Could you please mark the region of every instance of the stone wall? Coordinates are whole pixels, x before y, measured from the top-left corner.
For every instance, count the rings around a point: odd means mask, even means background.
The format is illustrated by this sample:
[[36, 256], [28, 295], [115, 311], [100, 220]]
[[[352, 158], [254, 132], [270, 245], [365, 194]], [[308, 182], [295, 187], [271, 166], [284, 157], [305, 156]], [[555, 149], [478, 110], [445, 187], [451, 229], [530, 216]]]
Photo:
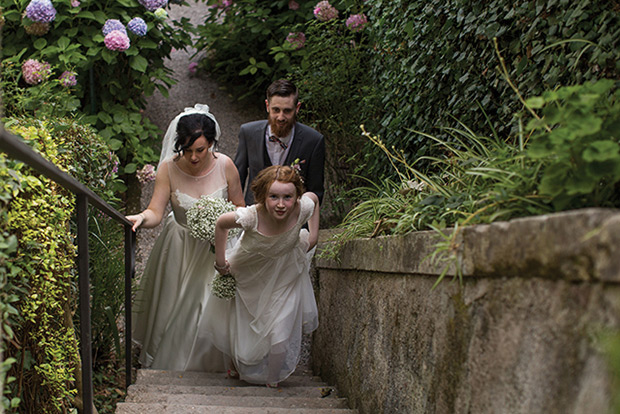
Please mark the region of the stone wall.
[[424, 259], [439, 239], [431, 232], [420, 232], [405, 236], [354, 240], [345, 246], [338, 260], [316, 259], [320, 325], [313, 338], [312, 358], [314, 371], [337, 387], [362, 414], [425, 413], [607, 413], [612, 391], [608, 365], [597, 340], [599, 334], [609, 329], [620, 330], [620, 212], [615, 210], [590, 209], [465, 228], [459, 235], [455, 252], [462, 269], [462, 282], [454, 279], [454, 267], [437, 287], [433, 287], [443, 267]]

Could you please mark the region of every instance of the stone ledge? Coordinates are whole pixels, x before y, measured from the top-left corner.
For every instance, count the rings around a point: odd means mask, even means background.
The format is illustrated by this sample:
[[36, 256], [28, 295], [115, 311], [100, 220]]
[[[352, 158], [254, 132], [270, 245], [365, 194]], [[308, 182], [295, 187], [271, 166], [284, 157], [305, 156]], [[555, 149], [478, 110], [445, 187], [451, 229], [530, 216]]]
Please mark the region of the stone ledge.
[[[538, 277], [576, 281], [595, 280], [620, 283], [620, 209], [582, 209], [572, 211], [524, 218], [464, 228], [457, 243], [458, 249], [457, 257], [462, 265], [463, 276], [515, 276]], [[359, 239], [348, 242], [343, 248], [338, 261], [319, 258], [315, 261], [316, 268], [357, 270], [404, 274], [439, 275], [443, 269], [442, 265], [433, 265], [428, 257], [434, 250], [433, 246], [442, 239], [433, 231], [424, 231], [401, 236], [379, 237], [372, 239]], [[454, 267], [446, 274], [455, 275]], [[319, 239], [326, 240], [326, 232]]]

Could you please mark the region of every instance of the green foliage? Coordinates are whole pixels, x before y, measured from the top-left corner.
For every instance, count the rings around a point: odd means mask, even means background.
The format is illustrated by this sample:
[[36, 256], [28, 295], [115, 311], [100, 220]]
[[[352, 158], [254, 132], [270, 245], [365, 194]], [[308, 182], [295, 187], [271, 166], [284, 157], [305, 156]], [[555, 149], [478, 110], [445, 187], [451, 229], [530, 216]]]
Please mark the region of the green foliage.
[[[389, 149], [381, 139], [364, 131], [365, 136], [385, 154], [399, 177], [398, 181], [387, 179], [380, 183], [352, 190], [351, 198], [362, 201], [349, 212], [340, 226], [342, 230], [334, 238], [335, 243], [327, 254], [334, 257], [344, 242], [357, 237], [373, 237], [380, 234], [398, 235], [421, 230], [440, 230], [449, 227], [457, 227], [549, 212], [548, 199], [537, 194], [537, 189], [542, 161], [528, 158], [520, 139], [504, 141], [478, 134], [462, 125], [460, 129], [448, 128], [443, 131], [450, 136], [450, 141], [445, 141], [429, 134], [417, 133], [434, 142], [442, 156], [421, 158], [411, 164], [407, 161], [405, 152]], [[432, 166], [432, 173], [426, 174], [415, 168], [417, 164], [425, 161]], [[453, 246], [458, 233], [454, 232], [448, 239], [448, 247]]]
[[27, 86], [21, 81], [21, 66], [20, 61], [21, 55], [2, 60], [2, 95], [5, 112], [13, 116], [24, 117], [28, 116], [63, 117], [77, 115], [80, 105], [80, 101], [75, 95], [73, 90], [62, 86], [58, 79], [51, 79], [36, 85]]
[[[79, 362], [72, 315], [74, 311], [76, 290], [73, 198], [57, 185], [32, 175], [22, 164], [18, 164], [24, 175], [23, 180], [30, 184], [21, 196], [14, 197], [9, 205], [7, 224], [19, 241], [17, 254], [9, 263], [20, 266], [10, 281], [15, 287], [19, 313], [12, 325], [21, 342], [16, 341], [8, 353], [20, 363], [10, 372], [22, 385], [21, 389], [10, 388], [12, 395], [22, 399], [23, 412], [56, 412], [72, 406], [76, 394], [73, 372]], [[109, 202], [116, 203], [115, 193], [120, 183], [117, 176], [118, 158], [92, 129], [65, 119], [30, 119], [9, 119], [6, 125], [12, 132], [23, 136], [28, 144]], [[124, 252], [122, 248], [122, 225], [110, 223], [98, 213], [91, 213], [90, 226], [90, 267], [92, 287], [92, 323], [94, 360], [98, 367], [107, 364], [119, 350], [114, 332], [123, 301]], [[47, 330], [45, 340], [40, 339]]]
[[365, 32], [355, 33], [345, 27], [344, 18], [321, 22], [315, 19], [309, 22], [305, 27], [306, 38], [305, 51], [302, 60], [292, 68], [292, 78], [300, 90], [300, 98], [303, 104], [300, 114], [301, 121], [323, 132], [326, 137], [326, 179], [330, 184], [326, 189], [328, 196], [332, 201], [331, 205], [335, 210], [332, 214], [339, 219], [351, 208], [347, 201], [337, 202], [339, 193], [342, 189], [353, 184], [351, 176], [363, 163], [359, 150], [367, 141], [359, 134], [354, 133], [359, 130], [359, 125], [366, 121], [366, 126], [373, 130], [378, 127], [371, 122], [377, 115], [371, 111], [377, 106], [378, 97], [374, 94], [375, 90], [370, 74], [371, 66], [367, 58], [370, 42]]
[[[89, 115], [85, 120], [94, 126], [120, 157], [126, 173], [133, 173], [138, 165], [157, 160], [157, 154], [152, 148], [160, 133], [157, 127], [140, 113], [145, 105], [144, 96], [149, 96], [158, 88], [165, 96], [169, 86], [175, 83], [170, 70], [164, 66], [164, 59], [168, 57], [173, 48], [182, 49], [191, 44], [190, 33], [191, 29], [187, 19], [177, 22], [160, 20], [135, 0], [109, 1], [82, 0], [77, 8], [68, 0], [54, 2], [57, 14], [48, 31], [40, 36], [28, 33], [27, 28], [31, 23], [23, 14], [29, 0], [0, 0], [0, 4], [5, 21], [3, 44], [3, 66], [20, 68], [25, 59], [36, 59], [49, 62], [54, 69], [53, 79], [62, 71], [71, 70], [77, 73], [78, 85], [72, 90], [73, 96], [80, 100], [80, 111]], [[3, 88], [9, 89], [6, 116], [21, 116], [20, 110], [47, 110], [41, 104], [49, 98], [40, 89], [47, 89], [47, 85], [29, 87], [18, 77], [16, 82], [13, 77], [8, 80], [3, 79]], [[107, 19], [118, 19], [125, 25], [134, 17], [141, 17], [146, 21], [148, 29], [147, 34], [141, 37], [128, 32], [131, 42], [130, 48], [123, 52], [109, 50], [104, 46], [102, 28]], [[28, 89], [23, 100], [19, 91], [13, 92], [15, 86]], [[38, 96], [44, 97], [36, 106]]]
[[[537, 96], [560, 85], [571, 85], [602, 77], [617, 78], [620, 70], [619, 55], [620, 24], [618, 6], [602, 0], [551, 0], [515, 2], [505, 0], [448, 2], [441, 0], [414, 2], [406, 0], [371, 0], [368, 15], [375, 47], [372, 57], [374, 81], [382, 100], [381, 128], [373, 132], [381, 136], [388, 147], [402, 148], [410, 160], [432, 154], [435, 149], [431, 140], [412, 131], [423, 131], [449, 139], [438, 126], [458, 127], [454, 119], [478, 128], [481, 134], [491, 133], [482, 129], [486, 122], [484, 115], [475, 109], [477, 104], [481, 104], [491, 121], [490, 126], [501, 136], [514, 135], [518, 132], [511, 121], [512, 115], [520, 110], [520, 104], [496, 68], [498, 64], [492, 40], [496, 37], [513, 79], [525, 96]], [[389, 166], [374, 156], [373, 144], [364, 147], [368, 177], [391, 173]]]
[[559, 88], [527, 101], [528, 105], [534, 109], [542, 108], [543, 119], [534, 119], [528, 124], [527, 131], [533, 133], [529, 146], [528, 153], [532, 158], [548, 160], [539, 187], [540, 193], [552, 197], [555, 207], [559, 210], [570, 208], [594, 206], [611, 206], [620, 204], [619, 194], [613, 194], [620, 179], [620, 101], [620, 91], [613, 80], [603, 79], [593, 83]]
[[120, 335], [116, 324], [123, 314], [124, 304], [124, 227], [97, 210], [91, 210], [89, 217], [89, 243], [90, 275], [92, 296], [91, 309], [92, 338], [93, 342], [93, 362], [96, 370], [106, 369], [115, 363], [123, 363], [122, 357], [123, 351], [120, 344]]
[[[7, 354], [16, 360], [9, 373], [18, 380], [9, 385], [14, 396], [21, 399], [20, 412], [64, 412], [71, 406], [76, 394], [74, 372], [79, 363], [79, 356], [71, 319], [70, 307], [75, 289], [72, 270], [74, 265], [75, 251], [71, 234], [67, 232], [72, 215], [74, 201], [66, 191], [46, 179], [28, 175], [28, 170], [24, 168], [23, 192], [12, 199], [7, 216], [8, 230], [16, 235], [18, 242], [16, 254], [10, 259], [13, 266], [19, 266], [21, 270], [9, 276], [9, 282], [22, 292], [15, 304], [20, 316], [20, 325], [14, 325], [15, 339], [8, 347]], [[60, 164], [67, 158], [58, 151], [51, 134], [43, 129], [13, 126], [12, 132], [21, 134], [38, 147], [50, 159]]]
[[9, 232], [7, 213], [7, 204], [21, 192], [21, 174], [13, 168], [14, 164], [6, 160], [4, 154], [0, 153], [0, 201], [0, 412], [17, 407], [20, 401], [19, 397], [11, 397], [11, 390], [5, 386], [15, 381], [15, 376], [10, 376], [8, 372], [16, 361], [15, 358], [10, 357], [5, 359], [4, 355], [7, 350], [8, 344], [15, 339], [13, 327], [19, 320], [19, 313], [15, 307], [15, 303], [19, 300], [20, 290], [12, 281], [21, 270], [19, 266], [13, 262], [12, 258], [15, 254], [17, 246], [17, 239], [15, 235]]
[[[231, 86], [241, 99], [248, 97], [262, 97], [266, 88], [273, 80], [285, 76], [288, 63], [277, 56], [270, 54], [272, 48], [282, 46], [292, 26], [307, 21], [312, 15], [313, 3], [300, 1], [298, 10], [289, 9], [287, 0], [249, 0], [241, 2], [235, 1], [225, 9], [211, 6], [204, 24], [197, 27], [197, 41], [195, 45], [197, 50], [207, 52], [205, 57], [199, 65], [212, 74], [221, 83]], [[215, 5], [219, 1], [209, 0], [208, 5]]]

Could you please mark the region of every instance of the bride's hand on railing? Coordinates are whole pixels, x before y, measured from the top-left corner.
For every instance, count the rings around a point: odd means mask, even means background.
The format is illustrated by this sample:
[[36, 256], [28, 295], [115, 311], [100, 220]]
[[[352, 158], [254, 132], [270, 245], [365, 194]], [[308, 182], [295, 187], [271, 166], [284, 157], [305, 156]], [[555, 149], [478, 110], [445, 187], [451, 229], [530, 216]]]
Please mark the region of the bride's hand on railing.
[[139, 226], [140, 227], [143, 223], [144, 225], [145, 217], [144, 213], [138, 213], [140, 214], [126, 216], [127, 220], [128, 220], [135, 224], [133, 225], [132, 230], [135, 232]]

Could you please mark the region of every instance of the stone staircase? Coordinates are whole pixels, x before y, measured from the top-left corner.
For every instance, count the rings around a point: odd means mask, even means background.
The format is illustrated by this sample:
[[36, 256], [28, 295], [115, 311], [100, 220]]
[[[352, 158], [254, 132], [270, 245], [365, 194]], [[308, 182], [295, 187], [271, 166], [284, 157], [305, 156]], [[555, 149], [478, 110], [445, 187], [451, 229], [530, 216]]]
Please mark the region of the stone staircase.
[[228, 379], [224, 373], [179, 372], [154, 370], [138, 370], [136, 383], [129, 387], [125, 402], [117, 404], [116, 414], [184, 414], [189, 413], [204, 414], [357, 414], [357, 410], [348, 409], [347, 400], [338, 396], [336, 390], [312, 375], [311, 371], [300, 366], [294, 374], [275, 388], [249, 384], [240, 380]]

